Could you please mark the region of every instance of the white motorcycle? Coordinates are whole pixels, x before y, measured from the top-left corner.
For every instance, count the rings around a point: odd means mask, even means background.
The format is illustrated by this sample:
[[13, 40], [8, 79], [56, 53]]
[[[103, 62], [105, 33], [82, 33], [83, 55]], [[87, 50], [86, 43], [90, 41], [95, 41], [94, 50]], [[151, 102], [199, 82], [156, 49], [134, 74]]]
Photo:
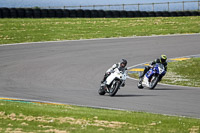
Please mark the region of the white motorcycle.
[[125, 84], [125, 81], [127, 77], [127, 71], [126, 69], [124, 73], [117, 68], [116, 67], [112, 73], [111, 71], [111, 73], [107, 78], [105, 82], [105, 85], [104, 86], [100, 86], [100, 89], [98, 91], [99, 95], [104, 95], [105, 93], [109, 93], [110, 96], [114, 96], [117, 92], [119, 88]]

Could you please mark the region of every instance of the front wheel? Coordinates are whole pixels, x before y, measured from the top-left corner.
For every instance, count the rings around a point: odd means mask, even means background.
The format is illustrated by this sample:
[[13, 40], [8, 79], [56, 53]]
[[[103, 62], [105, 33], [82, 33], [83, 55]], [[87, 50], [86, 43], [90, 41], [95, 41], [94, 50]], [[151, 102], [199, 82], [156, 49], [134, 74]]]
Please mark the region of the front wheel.
[[150, 89], [154, 89], [156, 86], [159, 80], [159, 76], [154, 75], [151, 80], [150, 85], [149, 89], [150, 87]]
[[145, 87], [141, 86], [143, 85], [138, 82], [138, 86], [137, 84], [138, 89], [143, 89]]
[[144, 87], [142, 85], [143, 78], [140, 78], [138, 84], [137, 85], [138, 89], [143, 89]]
[[98, 91], [99, 95], [105, 95], [105, 92], [106, 94], [104, 87], [103, 89], [102, 85]]
[[111, 88], [110, 89], [109, 95], [112, 96], [114, 96], [117, 92], [120, 86], [120, 81], [114, 81], [112, 84]]

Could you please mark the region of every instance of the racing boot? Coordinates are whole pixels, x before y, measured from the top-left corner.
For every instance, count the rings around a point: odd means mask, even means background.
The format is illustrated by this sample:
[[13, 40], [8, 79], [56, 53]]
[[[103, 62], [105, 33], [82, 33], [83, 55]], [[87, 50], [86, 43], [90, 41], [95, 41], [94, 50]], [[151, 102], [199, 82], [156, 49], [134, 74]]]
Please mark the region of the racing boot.
[[139, 76], [139, 84], [142, 84], [143, 79], [146, 72], [145, 73], [145, 69], [143, 73], [141, 73], [143, 74]]
[[125, 87], [125, 83], [124, 83], [120, 86]]
[[107, 84], [106, 83], [105, 81], [101, 81], [101, 87], [103, 87]]

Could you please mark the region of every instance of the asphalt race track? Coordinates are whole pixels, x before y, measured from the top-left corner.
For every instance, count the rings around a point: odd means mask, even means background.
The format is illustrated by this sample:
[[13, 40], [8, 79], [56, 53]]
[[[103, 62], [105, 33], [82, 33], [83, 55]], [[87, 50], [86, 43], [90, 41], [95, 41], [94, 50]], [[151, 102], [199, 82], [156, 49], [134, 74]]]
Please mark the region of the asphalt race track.
[[54, 42], [38, 43], [4, 46], [0, 46], [0, 97], [20, 98], [54, 102], [79, 105], [120, 109], [158, 113], [164, 114], [184, 116], [200, 118], [200, 88], [181, 87], [158, 85], [155, 90], [151, 90], [145, 89], [141, 90], [137, 89], [137, 81], [128, 79], [125, 87], [120, 89], [115, 97], [106, 96], [100, 96], [97, 91], [99, 89], [99, 85], [105, 71], [115, 63], [116, 63], [122, 58], [128, 59], [128, 66], [139, 64], [145, 62], [151, 61], [158, 57], [162, 54], [166, 54], [169, 58], [200, 54], [200, 34], [195, 35], [186, 35], [150, 37], [123, 38], [119, 39], [102, 39], [92, 40], [72, 41]]

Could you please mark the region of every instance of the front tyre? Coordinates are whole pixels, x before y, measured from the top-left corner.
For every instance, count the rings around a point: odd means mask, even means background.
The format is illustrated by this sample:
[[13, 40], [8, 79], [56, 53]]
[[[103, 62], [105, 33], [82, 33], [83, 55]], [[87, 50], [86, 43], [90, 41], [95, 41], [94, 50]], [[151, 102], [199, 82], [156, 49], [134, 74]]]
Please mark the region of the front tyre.
[[117, 92], [120, 86], [120, 81], [114, 81], [112, 84], [111, 88], [110, 89], [109, 95], [112, 96], [114, 96]]
[[141, 86], [143, 85], [138, 82], [138, 86], [137, 84], [138, 89], [143, 89], [145, 87]]
[[159, 80], [159, 76], [158, 75], [154, 75], [151, 80], [150, 85], [149, 89], [150, 87], [150, 89], [154, 89], [156, 86]]
[[98, 91], [99, 95], [105, 95], [105, 92], [106, 94], [104, 87], [103, 89], [102, 85]]
[[137, 85], [138, 89], [143, 89], [144, 87], [143, 88], [142, 83], [143, 79], [141, 78], [140, 77], [138, 84]]

